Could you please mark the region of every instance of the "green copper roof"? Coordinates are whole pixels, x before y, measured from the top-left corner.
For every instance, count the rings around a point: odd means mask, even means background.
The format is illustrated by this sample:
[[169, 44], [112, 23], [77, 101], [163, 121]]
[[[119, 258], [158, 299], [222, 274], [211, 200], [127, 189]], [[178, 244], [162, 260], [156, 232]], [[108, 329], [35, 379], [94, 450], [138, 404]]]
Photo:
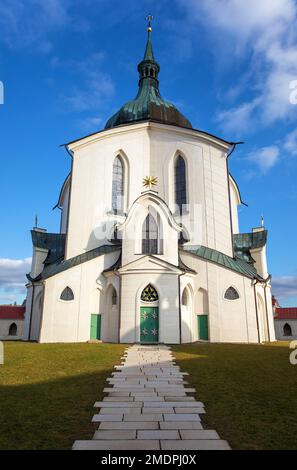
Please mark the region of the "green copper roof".
[[149, 120], [188, 128], [192, 128], [191, 124], [179, 111], [173, 104], [163, 99], [160, 94], [158, 76], [160, 70], [160, 66], [155, 60], [153, 52], [149, 29], [144, 58], [138, 65], [139, 79], [139, 90], [135, 99], [124, 104], [121, 109], [108, 120], [104, 129], [109, 129], [120, 125]]
[[251, 255], [250, 250], [260, 248], [266, 245], [267, 241], [267, 237], [268, 233], [267, 230], [263, 230], [255, 232], [235, 234], [233, 235], [234, 247], [235, 252], [236, 256], [252, 264], [254, 261]]
[[103, 245], [71, 258], [53, 263], [45, 266], [41, 274], [34, 279], [32, 279], [28, 274], [27, 277], [30, 281], [39, 281], [43, 279], [46, 279], [57, 274], [65, 271], [76, 266], [102, 255], [116, 251], [120, 251], [121, 247], [116, 246], [112, 245]]
[[238, 258], [233, 258], [225, 254], [213, 249], [202, 246], [185, 246], [181, 251], [189, 252], [194, 255], [206, 260], [214, 263], [229, 269], [250, 278], [255, 278], [261, 280], [263, 279], [258, 275], [256, 270], [253, 265], [248, 263], [242, 259]]
[[33, 247], [41, 248], [48, 251], [47, 257], [44, 262], [45, 265], [53, 263], [59, 260], [64, 258], [65, 243], [66, 235], [62, 233], [49, 233], [42, 231], [36, 230], [32, 230], [31, 232]]

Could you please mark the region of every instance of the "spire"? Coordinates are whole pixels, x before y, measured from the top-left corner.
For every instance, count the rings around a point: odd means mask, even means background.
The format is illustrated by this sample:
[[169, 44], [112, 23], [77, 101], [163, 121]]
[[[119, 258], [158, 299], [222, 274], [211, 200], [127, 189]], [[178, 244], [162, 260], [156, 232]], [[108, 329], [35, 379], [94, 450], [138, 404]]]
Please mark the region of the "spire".
[[153, 18], [153, 15], [149, 15], [145, 18], [148, 22], [147, 31], [148, 36], [147, 37], [147, 42], [143, 60], [138, 64], [139, 80], [139, 85], [143, 84], [144, 80], [145, 82], [149, 81], [151, 86], [158, 87], [158, 75], [160, 68], [159, 64], [155, 60], [151, 40], [151, 35], [152, 29], [151, 22]]
[[191, 124], [179, 111], [172, 103], [164, 100], [160, 94], [158, 76], [160, 67], [154, 57], [151, 40], [152, 26], [151, 28], [152, 15], [146, 17], [147, 23], [147, 41], [143, 60], [138, 64], [139, 82], [139, 87], [137, 95], [134, 100], [126, 102], [107, 122], [104, 129], [108, 129], [125, 124], [148, 120], [179, 126], [187, 128], [192, 128]]
[[149, 15], [145, 18], [148, 22], [147, 32], [148, 34], [146, 47], [143, 61], [155, 61], [152, 47], [151, 40], [151, 31], [152, 33], [151, 21], [155, 18], [151, 15]]

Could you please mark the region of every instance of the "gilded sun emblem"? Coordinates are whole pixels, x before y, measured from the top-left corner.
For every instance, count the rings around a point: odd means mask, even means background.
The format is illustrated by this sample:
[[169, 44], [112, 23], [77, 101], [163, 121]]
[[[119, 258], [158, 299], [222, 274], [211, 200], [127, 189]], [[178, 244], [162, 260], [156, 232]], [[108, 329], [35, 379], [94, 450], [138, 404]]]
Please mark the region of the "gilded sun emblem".
[[158, 182], [158, 178], [153, 176], [145, 176], [147, 177], [143, 178], [143, 186], [149, 188], [149, 190], [154, 186], [156, 186]]

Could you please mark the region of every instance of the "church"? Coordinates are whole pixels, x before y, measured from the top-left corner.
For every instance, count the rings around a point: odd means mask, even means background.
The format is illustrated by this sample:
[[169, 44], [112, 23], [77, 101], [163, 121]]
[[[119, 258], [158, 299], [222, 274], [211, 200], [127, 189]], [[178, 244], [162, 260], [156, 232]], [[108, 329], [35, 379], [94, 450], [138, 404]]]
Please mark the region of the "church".
[[32, 264], [28, 279], [23, 339], [41, 342], [76, 342], [97, 341], [120, 343], [153, 343], [176, 344], [200, 341], [256, 343], [275, 340], [271, 293], [271, 277], [267, 269], [266, 253], [267, 231], [263, 225], [252, 229], [250, 233], [239, 233], [238, 207], [243, 203], [237, 183], [229, 172], [229, 158], [237, 144], [194, 128], [188, 119], [172, 104], [162, 98], [159, 89], [160, 66], [154, 56], [151, 39], [152, 27], [148, 23], [147, 42], [143, 59], [138, 65], [139, 82], [137, 97], [125, 104], [107, 122], [104, 129], [65, 144], [72, 167], [62, 186], [56, 207], [61, 211], [60, 233], [49, 233], [44, 229], [36, 227], [31, 231], [33, 250]]

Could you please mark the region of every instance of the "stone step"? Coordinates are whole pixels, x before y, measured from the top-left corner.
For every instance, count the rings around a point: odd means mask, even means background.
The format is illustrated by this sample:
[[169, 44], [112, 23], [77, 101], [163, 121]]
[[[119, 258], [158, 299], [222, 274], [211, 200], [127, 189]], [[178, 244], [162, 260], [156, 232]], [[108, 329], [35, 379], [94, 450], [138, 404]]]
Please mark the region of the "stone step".
[[217, 432], [213, 430], [181, 430], [180, 433], [182, 439], [189, 440], [195, 439], [199, 440], [204, 439], [220, 439], [220, 438]]
[[200, 421], [200, 419], [199, 414], [179, 414], [173, 413], [175, 414], [164, 414], [164, 421]]
[[[178, 430], [186, 429], [184, 430], [191, 430], [195, 429], [198, 430], [202, 430], [203, 428], [201, 422], [195, 421], [165, 421], [159, 423], [160, 429], [169, 430], [175, 429]], [[111, 423], [105, 423], [108, 424], [113, 424]]]
[[[155, 421], [138, 422], [132, 421], [130, 422], [127, 421], [123, 422], [102, 422], [99, 426], [99, 430], [104, 429], [102, 430], [123, 429], [146, 430], [159, 429], [159, 422]], [[197, 429], [201, 429], [199, 428], [194, 428]]]
[[131, 430], [99, 430], [94, 433], [93, 439], [104, 440], [119, 440], [126, 439], [124, 440], [136, 439], [136, 430], [129, 429]]
[[96, 414], [93, 416], [92, 421], [93, 423], [107, 421], [123, 421], [124, 414], [122, 413], [118, 413], [120, 414]]
[[182, 407], [187, 408], [198, 407], [203, 408], [204, 406], [202, 402], [195, 401], [193, 402], [184, 402], [178, 401], [174, 402], [174, 401], [157, 404], [155, 402], [151, 401], [148, 399], [149, 400], [143, 402], [143, 406], [146, 407], [158, 407], [156, 406], [165, 407]]
[[161, 440], [160, 442], [161, 446], [161, 450], [175, 450], [173, 451], [180, 450], [182, 451], [187, 450], [231, 450], [226, 440], [211, 440], [203, 439], [201, 440]]
[[72, 448], [74, 450], [120, 450], [124, 451], [131, 450], [159, 450], [160, 448], [159, 440], [88, 440], [76, 440]]
[[113, 402], [97, 401], [96, 403], [95, 401], [94, 407], [99, 408], [119, 408], [123, 407], [128, 408], [135, 408], [140, 407], [142, 406], [142, 402], [119, 402], [121, 403]]
[[179, 432], [176, 430], [141, 430], [137, 431], [137, 439], [170, 439], [179, 440], [180, 438]]

